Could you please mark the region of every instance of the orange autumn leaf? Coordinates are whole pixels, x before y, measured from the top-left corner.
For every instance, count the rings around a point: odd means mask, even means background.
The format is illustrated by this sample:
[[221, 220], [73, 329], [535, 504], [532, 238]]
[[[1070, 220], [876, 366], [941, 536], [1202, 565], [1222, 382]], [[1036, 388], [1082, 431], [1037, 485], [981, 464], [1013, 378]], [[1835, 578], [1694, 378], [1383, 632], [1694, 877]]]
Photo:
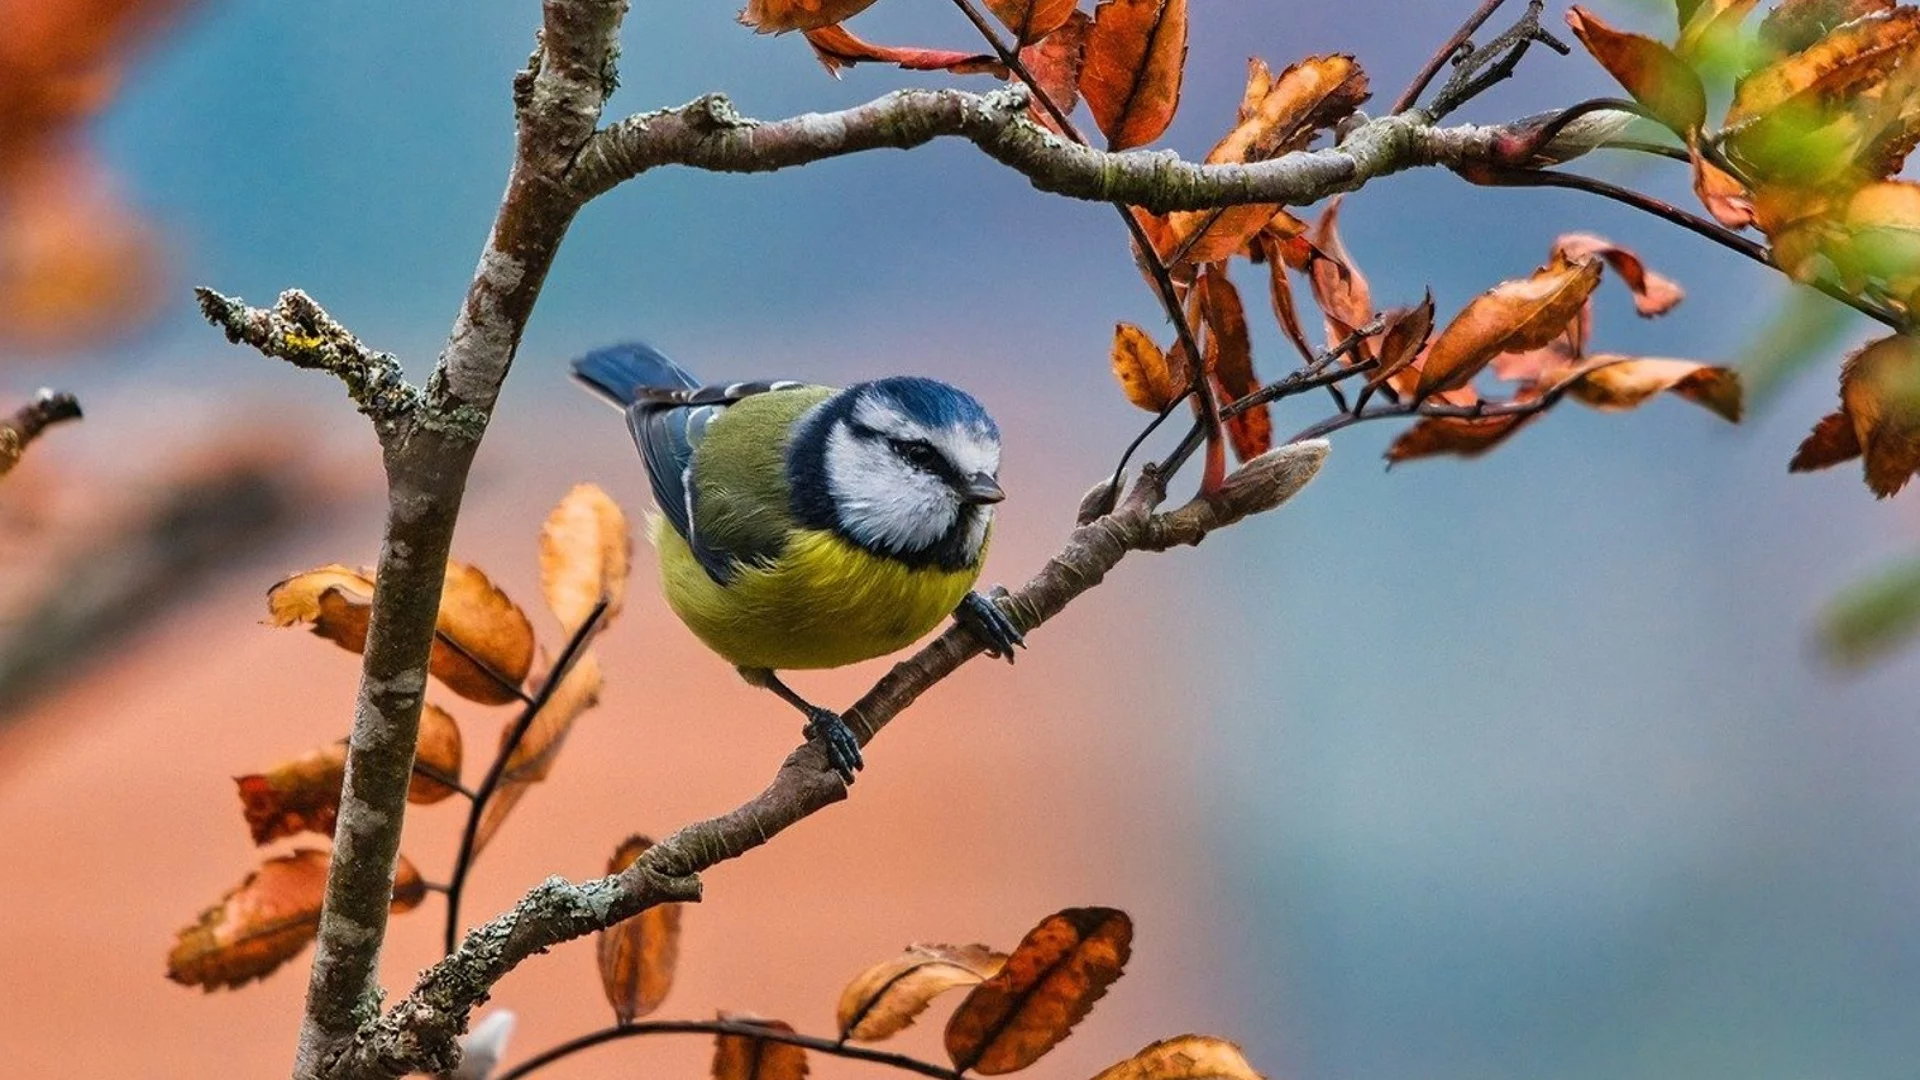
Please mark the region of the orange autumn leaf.
[[1373, 388], [1388, 383], [1399, 393], [1412, 390], [1405, 377], [1415, 377], [1409, 368], [1420, 355], [1432, 333], [1435, 310], [1430, 290], [1425, 293], [1421, 304], [1412, 308], [1395, 309], [1385, 313], [1379, 347], [1378, 368], [1368, 377], [1367, 384]]
[[1717, 222], [1728, 228], [1741, 229], [1755, 224], [1756, 216], [1752, 194], [1739, 179], [1705, 158], [1695, 141], [1690, 141], [1689, 152], [1695, 194]]
[[1062, 27], [1075, 12], [1076, 0], [985, 0], [987, 8], [1012, 32], [1018, 46], [1025, 46], [1038, 41]]
[[1577, 318], [1600, 279], [1603, 264], [1597, 257], [1573, 261], [1557, 253], [1550, 262], [1528, 278], [1505, 281], [1471, 301], [1446, 327], [1431, 344], [1415, 389], [1416, 398], [1464, 386], [1498, 353], [1538, 348], [1547, 344]]
[[[677, 961], [682, 905], [664, 902], [599, 932], [597, 939], [597, 958], [604, 991], [620, 1025], [653, 1012], [664, 1000], [671, 987]], [[621, 843], [607, 864], [609, 876], [627, 869], [654, 842], [645, 836], [633, 835]]]
[[1132, 323], [1119, 323], [1116, 327], [1111, 356], [1113, 371], [1129, 401], [1145, 410], [1157, 413], [1163, 411], [1185, 391], [1188, 376], [1184, 370], [1176, 377], [1169, 359], [1145, 331]]
[[1619, 411], [1635, 408], [1659, 393], [1668, 392], [1712, 411], [1730, 422], [1739, 422], [1742, 411], [1742, 387], [1736, 371], [1686, 360], [1651, 358], [1627, 358], [1609, 355], [1596, 355], [1587, 363], [1588, 370], [1574, 378], [1569, 387], [1571, 397], [1601, 411]]
[[1826, 415], [1818, 422], [1797, 450], [1789, 465], [1789, 472], [1800, 472], [1824, 469], [1861, 456], [1862, 449], [1850, 417], [1844, 410]]
[[[429, 671], [462, 697], [484, 704], [501, 704], [518, 700], [518, 688], [531, 666], [535, 638], [525, 614], [478, 569], [461, 563], [448, 563]], [[334, 565], [288, 577], [270, 588], [268, 595], [269, 621], [276, 626], [308, 623], [314, 632], [356, 653], [364, 650], [374, 588], [372, 574]]]
[[1476, 417], [1424, 417], [1396, 438], [1384, 455], [1390, 465], [1418, 458], [1439, 455], [1452, 455], [1469, 458], [1481, 455], [1497, 447], [1537, 414], [1516, 414]]
[[1169, 265], [1188, 263], [1203, 264], [1222, 262], [1240, 252], [1280, 215], [1290, 220], [1292, 216], [1275, 204], [1244, 204], [1202, 211], [1179, 211], [1168, 215], [1169, 237], [1162, 253]]
[[1305, 361], [1310, 362], [1314, 359], [1314, 350], [1307, 340], [1300, 324], [1297, 307], [1287, 275], [1287, 263], [1282, 248], [1285, 241], [1264, 232], [1255, 239], [1260, 251], [1268, 265], [1270, 305], [1283, 332]]
[[[474, 853], [484, 848], [531, 786], [546, 779], [576, 720], [597, 702], [603, 679], [597, 655], [590, 649], [580, 656], [542, 709], [534, 717], [522, 739], [509, 756], [492, 799], [488, 803], [475, 836]], [[503, 745], [513, 728], [509, 727], [502, 730]]]
[[1773, 59], [1808, 48], [1837, 27], [1868, 15], [1893, 10], [1895, 0], [1781, 0], [1765, 16], [1758, 29], [1758, 43]]
[[581, 484], [572, 489], [554, 508], [543, 525], [540, 537], [541, 586], [551, 609], [570, 633], [582, 625], [603, 596], [609, 601], [602, 625], [609, 624], [621, 609], [631, 565], [631, 539], [628, 523], [618, 504], [595, 484]]
[[1616, 30], [1577, 5], [1566, 13], [1570, 27], [1592, 55], [1629, 93], [1670, 129], [1682, 135], [1699, 130], [1706, 120], [1706, 92], [1697, 73], [1667, 46], [1643, 35]]
[[[1251, 341], [1243, 303], [1237, 290], [1226, 276], [1224, 266], [1210, 267], [1201, 277], [1203, 319], [1208, 328], [1208, 369], [1226, 402], [1240, 399], [1259, 389], [1260, 383], [1253, 366]], [[1266, 452], [1272, 446], [1273, 428], [1270, 409], [1264, 402], [1225, 419], [1225, 427], [1237, 459], [1244, 463]]]
[[1009, 73], [996, 57], [953, 50], [878, 45], [857, 37], [839, 24], [805, 30], [804, 36], [826, 70], [837, 77], [842, 69], [862, 63], [889, 63], [907, 70], [939, 70], [957, 74], [990, 74], [1004, 79]]
[[1632, 292], [1637, 313], [1646, 317], [1662, 315], [1669, 311], [1684, 298], [1684, 290], [1675, 282], [1646, 268], [1643, 261], [1632, 251], [1593, 234], [1569, 233], [1557, 238], [1552, 250], [1571, 260], [1599, 257], [1616, 273]]
[[450, 783], [458, 783], [463, 761], [463, 742], [460, 729], [451, 715], [436, 705], [427, 702], [422, 707], [413, 774], [409, 782], [408, 801], [417, 804], [434, 804], [456, 793]]
[[869, 7], [875, 0], [748, 0], [747, 6], [738, 14], [738, 21], [761, 34], [821, 28], [848, 19]]
[[[323, 850], [304, 848], [269, 859], [215, 904], [202, 912], [195, 924], [179, 931], [168, 959], [168, 978], [211, 991], [221, 987], [234, 988], [269, 974], [304, 949], [317, 933], [330, 856]], [[392, 908], [396, 913], [412, 909], [425, 897], [424, 881], [407, 860], [399, 859]]]
[[841, 1040], [880, 1041], [910, 1026], [937, 996], [955, 988], [975, 986], [999, 972], [1008, 957], [983, 945], [912, 944], [901, 955], [872, 966], [849, 982], [841, 994], [836, 1015]]
[[1125, 150], [1152, 142], [1166, 130], [1178, 107], [1187, 43], [1188, 0], [1100, 0], [1088, 38], [1085, 59], [1080, 78], [1080, 90], [1111, 150]]
[[[1041, 40], [1022, 49], [1018, 55], [1039, 89], [1065, 115], [1070, 115], [1079, 102], [1078, 82], [1085, 58], [1087, 38], [1092, 24], [1091, 19], [1082, 12], [1073, 9], [1067, 22]], [[1035, 122], [1064, 135], [1037, 97], [1029, 103], [1028, 114]]]
[[1844, 362], [1841, 378], [1841, 403], [1864, 455], [1866, 482], [1879, 498], [1899, 492], [1920, 465], [1920, 341], [1903, 335], [1893, 335], [1869, 344]]
[[[1369, 284], [1349, 255], [1338, 233], [1338, 216], [1344, 198], [1337, 196], [1328, 202], [1311, 235], [1311, 245], [1317, 256], [1310, 259], [1308, 273], [1314, 296], [1323, 313], [1327, 347], [1332, 348], [1354, 330], [1372, 321], [1373, 305]], [[1349, 355], [1347, 363], [1356, 363], [1371, 357], [1371, 350], [1364, 344]]]
[[1250, 1065], [1239, 1047], [1226, 1040], [1210, 1036], [1189, 1034], [1152, 1043], [1129, 1058], [1100, 1072], [1093, 1080], [1264, 1080]]
[[1813, 43], [1739, 80], [1724, 123], [1730, 128], [1773, 111], [1803, 93], [1846, 94], [1873, 83], [1913, 55], [1920, 42], [1920, 9], [1902, 7], [1870, 15], [1839, 25]]
[[235, 777], [251, 839], [257, 845], [305, 831], [331, 836], [335, 826], [345, 769], [346, 751], [344, 743], [335, 743], [273, 767], [264, 773]]
[[1026, 1068], [1065, 1038], [1122, 973], [1131, 951], [1132, 923], [1122, 911], [1106, 908], [1069, 908], [1047, 918], [1026, 935], [999, 972], [975, 988], [952, 1015], [945, 1033], [945, 1048], [956, 1069], [992, 1076]]
[[1368, 80], [1350, 55], [1312, 56], [1286, 68], [1276, 80], [1264, 64], [1250, 65], [1249, 82], [1242, 100], [1239, 123], [1205, 157], [1206, 164], [1246, 163], [1303, 147], [1315, 131], [1330, 128], [1353, 113], [1369, 96]]
[[[717, 1034], [711, 1080], [804, 1080], [809, 1071], [805, 1050], [799, 1046], [741, 1034]], [[721, 1020], [791, 1035], [795, 1033], [793, 1027], [785, 1022], [723, 1011], [718, 1014]]]

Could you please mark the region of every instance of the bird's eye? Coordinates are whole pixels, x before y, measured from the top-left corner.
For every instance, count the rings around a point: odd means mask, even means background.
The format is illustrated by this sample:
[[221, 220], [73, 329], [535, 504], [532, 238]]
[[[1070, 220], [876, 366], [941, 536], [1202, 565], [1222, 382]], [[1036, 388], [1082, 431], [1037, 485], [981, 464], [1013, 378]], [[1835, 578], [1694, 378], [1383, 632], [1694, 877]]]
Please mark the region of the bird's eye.
[[904, 460], [917, 468], [930, 471], [935, 470], [941, 459], [939, 453], [928, 443], [915, 440], [893, 440], [894, 451]]

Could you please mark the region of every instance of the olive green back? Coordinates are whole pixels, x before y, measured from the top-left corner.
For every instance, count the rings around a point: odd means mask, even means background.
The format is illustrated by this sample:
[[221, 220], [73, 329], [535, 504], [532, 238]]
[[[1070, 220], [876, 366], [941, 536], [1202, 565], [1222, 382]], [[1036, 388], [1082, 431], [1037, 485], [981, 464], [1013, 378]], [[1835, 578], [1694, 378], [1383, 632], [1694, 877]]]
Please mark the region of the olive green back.
[[834, 388], [809, 386], [754, 395], [733, 404], [708, 427], [693, 456], [694, 529], [704, 542], [745, 562], [769, 562], [778, 556], [796, 525], [790, 509], [790, 491], [786, 475], [786, 455], [794, 424], [805, 411], [834, 394]]

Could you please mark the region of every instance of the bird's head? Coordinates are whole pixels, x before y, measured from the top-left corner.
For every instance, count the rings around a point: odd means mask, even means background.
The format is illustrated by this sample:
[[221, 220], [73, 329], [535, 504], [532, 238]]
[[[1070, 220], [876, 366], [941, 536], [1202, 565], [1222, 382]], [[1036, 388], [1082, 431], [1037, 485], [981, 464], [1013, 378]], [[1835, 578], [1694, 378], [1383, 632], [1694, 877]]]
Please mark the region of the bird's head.
[[789, 459], [789, 475], [801, 519], [809, 527], [830, 528], [869, 551], [911, 563], [957, 570], [975, 564], [985, 542], [994, 504], [1005, 496], [997, 481], [1001, 444], [996, 424], [975, 398], [947, 384], [919, 377], [895, 377], [854, 385], [825, 400], [800, 422]]

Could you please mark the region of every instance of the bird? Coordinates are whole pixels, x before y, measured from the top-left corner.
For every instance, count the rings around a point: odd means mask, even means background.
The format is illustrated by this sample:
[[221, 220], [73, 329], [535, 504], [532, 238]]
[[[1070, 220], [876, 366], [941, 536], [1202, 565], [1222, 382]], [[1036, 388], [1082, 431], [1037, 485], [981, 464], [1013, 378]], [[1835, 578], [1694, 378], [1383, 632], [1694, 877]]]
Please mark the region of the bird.
[[750, 684], [770, 691], [805, 715], [804, 738], [820, 741], [830, 767], [849, 785], [864, 764], [858, 740], [839, 714], [806, 701], [780, 678], [779, 671], [834, 668], [896, 652], [924, 636], [950, 615], [973, 630], [989, 655], [1012, 661], [1024, 637], [1002, 607], [974, 590], [991, 537], [995, 507], [1005, 496], [998, 479], [1002, 443], [996, 422], [973, 396], [944, 382], [917, 376], [890, 376], [839, 388], [786, 380], [704, 385], [647, 344], [632, 342], [596, 349], [572, 362], [575, 379], [622, 411], [644, 464], [658, 511], [650, 523], [665, 599], [682, 622]]

